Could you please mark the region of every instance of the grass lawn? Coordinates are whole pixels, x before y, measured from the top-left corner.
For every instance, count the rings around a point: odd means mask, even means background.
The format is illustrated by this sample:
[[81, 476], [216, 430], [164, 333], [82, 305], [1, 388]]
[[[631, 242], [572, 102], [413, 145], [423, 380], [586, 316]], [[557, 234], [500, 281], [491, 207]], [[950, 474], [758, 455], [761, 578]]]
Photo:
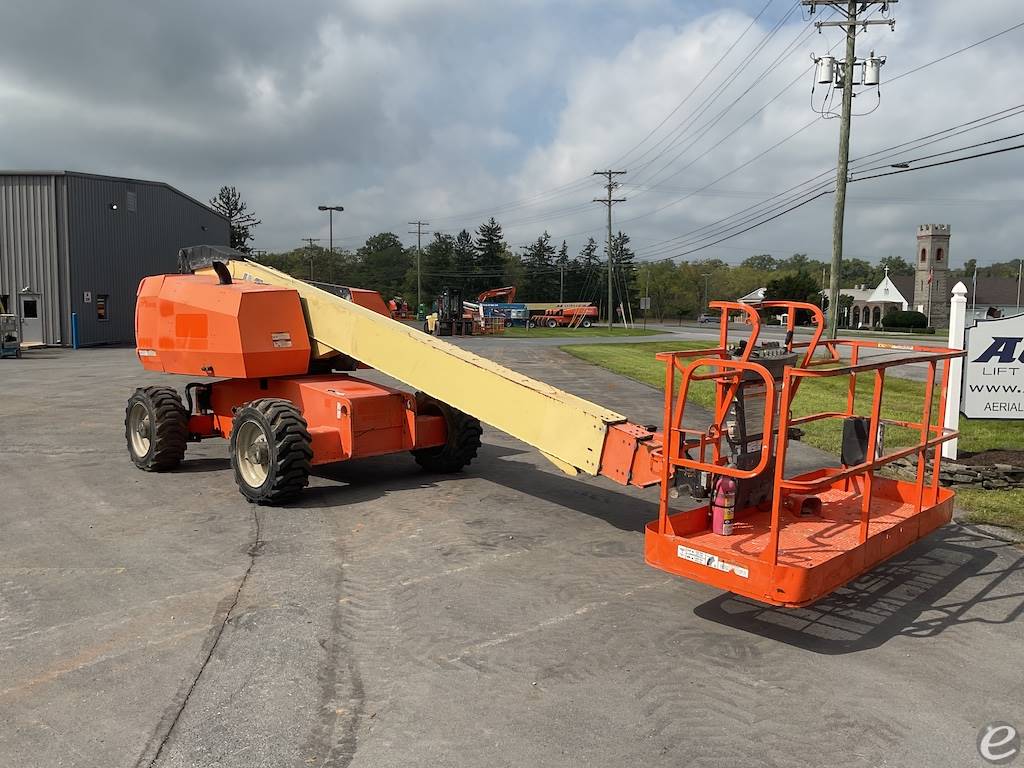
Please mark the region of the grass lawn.
[[502, 336], [506, 338], [545, 338], [558, 337], [571, 338], [614, 337], [632, 337], [652, 335], [658, 335], [660, 331], [615, 327], [610, 330], [605, 326], [600, 327], [595, 325], [589, 328], [554, 328], [540, 327], [532, 328], [514, 327], [506, 328]]
[[[706, 348], [707, 342], [679, 342], [566, 346], [561, 348], [579, 358], [660, 389], [664, 386], [664, 364], [653, 358], [656, 352]], [[970, 512], [968, 520], [1012, 527], [1024, 531], [1024, 491], [992, 491], [965, 489], [957, 491], [957, 506]], [[973, 452], [989, 448], [1024, 449], [1024, 424], [1019, 422], [975, 421], [963, 420], [961, 424], [960, 450]], [[844, 410], [847, 397], [848, 377], [804, 380], [793, 402], [794, 416], [801, 416], [819, 412]], [[882, 405], [882, 418], [920, 421], [924, 405], [924, 383], [892, 378], [886, 379]], [[831, 419], [802, 425], [807, 443], [838, 456], [842, 428], [840, 419]], [[870, 410], [874, 375], [858, 376], [855, 410], [864, 415]], [[888, 426], [885, 437], [887, 449], [914, 444], [918, 438], [907, 429]], [[703, 381], [691, 388], [691, 402], [707, 407], [713, 405], [713, 384]], [[933, 423], [938, 409], [938, 392], [933, 394]]]

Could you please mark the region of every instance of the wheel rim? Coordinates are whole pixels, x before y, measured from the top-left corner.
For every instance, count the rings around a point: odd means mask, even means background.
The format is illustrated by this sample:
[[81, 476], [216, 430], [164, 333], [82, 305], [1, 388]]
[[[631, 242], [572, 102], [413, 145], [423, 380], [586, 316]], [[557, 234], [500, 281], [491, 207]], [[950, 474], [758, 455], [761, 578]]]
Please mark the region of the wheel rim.
[[148, 410], [142, 402], [135, 402], [132, 407], [129, 414], [129, 434], [132, 450], [137, 457], [141, 458], [146, 456], [150, 451], [152, 436], [152, 424]]
[[249, 420], [238, 427], [235, 443], [235, 449], [239, 471], [243, 481], [252, 488], [258, 488], [264, 485], [269, 475], [269, 466], [270, 460], [268, 439], [263, 429], [257, 422]]

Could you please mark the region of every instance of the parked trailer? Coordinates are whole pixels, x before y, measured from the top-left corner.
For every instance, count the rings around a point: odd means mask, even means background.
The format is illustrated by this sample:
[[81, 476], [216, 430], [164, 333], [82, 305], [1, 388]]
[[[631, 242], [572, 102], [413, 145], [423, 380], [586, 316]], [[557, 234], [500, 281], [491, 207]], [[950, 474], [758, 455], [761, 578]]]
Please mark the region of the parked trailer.
[[[243, 496], [256, 503], [283, 503], [300, 494], [314, 465], [408, 450], [428, 472], [457, 472], [477, 457], [483, 421], [535, 447], [564, 473], [600, 475], [623, 485], [659, 486], [659, 517], [645, 529], [645, 558], [655, 567], [774, 605], [805, 606], [880, 563], [950, 520], [954, 494], [938, 485], [941, 444], [958, 434], [940, 426], [951, 363], [964, 353], [946, 348], [846, 340], [821, 341], [824, 319], [817, 306], [793, 302], [711, 303], [717, 309], [748, 312], [752, 325], [749, 338], [730, 344], [728, 323], [721, 323], [719, 345], [711, 350], [659, 354], [667, 366], [663, 429], [631, 423], [619, 414], [415, 330], [373, 310], [222, 249], [198, 248], [182, 252], [191, 273], [148, 277], [140, 284], [136, 318], [139, 360], [145, 369], [200, 377], [185, 388], [185, 403], [174, 388], [140, 387], [127, 402], [125, 425], [129, 455], [139, 468], [154, 471], [174, 469], [185, 457], [187, 442], [226, 437], [235, 479]], [[790, 477], [784, 470], [792, 427], [828, 418], [842, 422], [845, 441], [840, 463]], [[881, 407], [886, 371], [907, 364], [928, 366], [920, 421], [882, 419]], [[794, 417], [792, 405], [806, 379], [843, 376], [849, 383], [847, 402], [829, 412]], [[692, 386], [702, 381], [714, 387], [715, 405], [709, 426], [697, 427], [686, 413]], [[348, 373], [321, 373], [333, 359], [376, 368], [413, 389], [384, 387]], [[759, 344], [760, 311], [785, 311], [788, 316], [786, 341]], [[916, 482], [879, 477], [878, 470], [898, 458], [917, 457]], [[817, 327], [809, 343], [793, 341], [796, 311], [810, 311]], [[883, 424], [902, 427], [912, 438], [886, 451], [878, 438]], [[859, 363], [860, 349], [900, 349], [917, 356]], [[870, 408], [857, 407], [857, 377], [869, 377], [874, 383]], [[843, 365], [839, 351], [850, 349], [850, 364]], [[937, 411], [933, 411], [933, 389], [941, 394]], [[677, 506], [680, 496], [696, 500]]]

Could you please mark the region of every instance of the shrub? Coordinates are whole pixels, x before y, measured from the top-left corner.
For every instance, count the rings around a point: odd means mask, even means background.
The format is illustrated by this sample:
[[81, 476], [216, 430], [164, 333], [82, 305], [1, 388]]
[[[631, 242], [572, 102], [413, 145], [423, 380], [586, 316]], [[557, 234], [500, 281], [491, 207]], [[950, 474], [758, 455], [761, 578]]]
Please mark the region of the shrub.
[[882, 319], [883, 328], [890, 329], [904, 328], [909, 329], [925, 329], [928, 325], [927, 317], [923, 313], [915, 311], [897, 311], [886, 314]]

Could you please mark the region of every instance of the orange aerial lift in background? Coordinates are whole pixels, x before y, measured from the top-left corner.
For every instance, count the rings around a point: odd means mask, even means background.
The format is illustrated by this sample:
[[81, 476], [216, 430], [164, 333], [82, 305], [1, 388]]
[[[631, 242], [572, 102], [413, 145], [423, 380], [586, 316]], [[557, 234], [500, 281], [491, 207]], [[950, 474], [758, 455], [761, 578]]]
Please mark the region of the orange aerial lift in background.
[[[287, 503], [303, 490], [314, 465], [408, 450], [427, 471], [457, 472], [477, 457], [483, 421], [532, 445], [566, 474], [601, 475], [623, 485], [660, 486], [660, 514], [646, 529], [646, 559], [656, 567], [772, 604], [794, 606], [811, 603], [950, 520], [953, 493], [938, 486], [939, 445], [957, 434], [938, 425], [928, 396], [919, 422], [883, 420], [881, 406], [886, 370], [912, 361], [929, 367], [925, 392], [939, 384], [944, 399], [950, 361], [963, 353], [941, 348], [821, 340], [823, 317], [814, 305], [768, 301], [756, 306], [716, 302], [722, 313], [720, 345], [714, 349], [658, 355], [667, 364], [663, 429], [631, 423], [625, 417], [392, 320], [383, 301], [355, 288], [327, 292], [222, 248], [200, 246], [181, 252], [182, 274], [147, 277], [140, 284], [136, 316], [137, 356], [146, 369], [202, 377], [185, 387], [185, 403], [172, 387], [140, 387], [128, 402], [125, 423], [128, 451], [142, 470], [170, 470], [183, 460], [188, 441], [227, 437], [236, 482], [244, 497], [256, 503]], [[827, 418], [842, 422], [843, 451], [838, 464], [793, 477], [784, 472], [791, 427]], [[846, 408], [794, 418], [791, 405], [805, 378], [846, 377], [850, 380]], [[694, 386], [713, 386], [715, 405], [708, 425], [684, 421]], [[786, 341], [759, 343], [760, 311], [788, 313]], [[913, 454], [920, 462], [915, 484], [881, 477], [876, 472], [888, 462]], [[915, 435], [911, 443], [885, 454], [879, 438], [885, 424]], [[729, 343], [728, 313], [745, 312], [752, 322], [749, 339]], [[869, 346], [913, 352], [916, 356], [859, 363], [859, 350]], [[405, 392], [351, 374], [370, 366], [414, 388]], [[866, 415], [857, 410], [856, 378], [874, 376], [873, 402]], [[809, 343], [794, 340], [796, 312], [809, 312], [817, 326]], [[705, 499], [688, 508], [674, 506], [682, 496]], [[924, 459], [932, 453], [934, 469], [927, 478]], [[842, 348], [850, 349], [849, 365], [840, 358]]]

